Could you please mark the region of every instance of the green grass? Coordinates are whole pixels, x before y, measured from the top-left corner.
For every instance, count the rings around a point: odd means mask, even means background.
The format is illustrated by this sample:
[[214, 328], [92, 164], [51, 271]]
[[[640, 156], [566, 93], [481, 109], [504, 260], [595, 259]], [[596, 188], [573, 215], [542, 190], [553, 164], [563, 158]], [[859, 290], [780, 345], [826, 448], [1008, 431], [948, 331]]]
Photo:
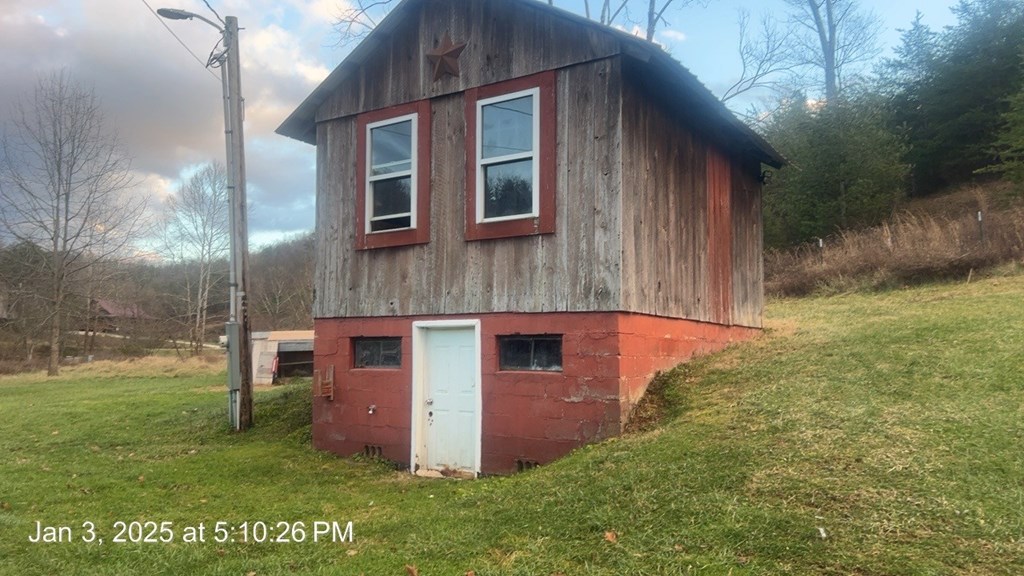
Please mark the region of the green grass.
[[[53, 381], [37, 376], [0, 378], [0, 574], [405, 574], [409, 564], [424, 575], [673, 574], [1024, 574], [1024, 275], [960, 285], [933, 286], [884, 293], [771, 302], [765, 337], [674, 371], [662, 390], [668, 422], [658, 429], [585, 448], [560, 461], [518, 476], [471, 481], [421, 480], [377, 463], [338, 458], [309, 449], [309, 397], [304, 383], [257, 393], [256, 429], [240, 436], [226, 430], [221, 376], [178, 370], [78, 370]], [[181, 543], [184, 526], [221, 521], [353, 521], [355, 543]], [[112, 544], [114, 521], [172, 521], [178, 533], [175, 544]], [[107, 543], [28, 544], [27, 539], [36, 522], [78, 527], [88, 519]]]

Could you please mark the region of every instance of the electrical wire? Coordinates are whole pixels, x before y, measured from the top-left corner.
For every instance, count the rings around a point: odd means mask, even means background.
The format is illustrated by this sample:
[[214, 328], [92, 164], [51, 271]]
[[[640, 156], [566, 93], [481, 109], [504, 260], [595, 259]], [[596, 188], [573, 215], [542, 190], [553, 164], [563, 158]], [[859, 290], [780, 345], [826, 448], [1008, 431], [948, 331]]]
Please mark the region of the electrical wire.
[[223, 42], [223, 39], [220, 39], [211, 50], [210, 54], [207, 61], [207, 68], [219, 68], [223, 65], [222, 58], [227, 50], [226, 46], [223, 52], [217, 53], [217, 51]]
[[222, 25], [226, 26], [226, 22], [222, 19], [218, 13], [215, 11], [207, 0], [203, 0], [206, 6], [214, 15], [221, 23]]
[[202, 65], [207, 72], [219, 82], [220, 78], [208, 67], [208, 63], [204, 63], [170, 27], [159, 15], [146, 0], [141, 0], [143, 4], [144, 4], [163, 26], [196, 61]]

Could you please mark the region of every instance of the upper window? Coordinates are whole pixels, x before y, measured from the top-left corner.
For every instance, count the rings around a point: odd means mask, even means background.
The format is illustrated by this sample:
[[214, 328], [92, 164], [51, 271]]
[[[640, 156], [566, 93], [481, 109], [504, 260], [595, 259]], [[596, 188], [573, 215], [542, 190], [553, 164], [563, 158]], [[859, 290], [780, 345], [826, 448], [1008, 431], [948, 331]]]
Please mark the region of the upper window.
[[358, 188], [356, 197], [357, 249], [369, 249], [429, 242], [430, 102], [423, 101], [362, 114], [358, 118]]
[[466, 94], [467, 151], [467, 240], [471, 240], [551, 233], [555, 230], [555, 72], [551, 71], [469, 90]]
[[416, 140], [416, 113], [398, 118], [374, 123], [367, 125], [367, 153], [369, 158], [366, 187], [367, 199], [365, 233], [374, 233], [414, 228], [416, 223], [415, 205], [416, 183], [414, 177], [416, 165], [416, 151], [413, 144]]
[[539, 88], [477, 101], [477, 222], [496, 221], [536, 216], [539, 202], [538, 173], [539, 164], [536, 160], [539, 144]]

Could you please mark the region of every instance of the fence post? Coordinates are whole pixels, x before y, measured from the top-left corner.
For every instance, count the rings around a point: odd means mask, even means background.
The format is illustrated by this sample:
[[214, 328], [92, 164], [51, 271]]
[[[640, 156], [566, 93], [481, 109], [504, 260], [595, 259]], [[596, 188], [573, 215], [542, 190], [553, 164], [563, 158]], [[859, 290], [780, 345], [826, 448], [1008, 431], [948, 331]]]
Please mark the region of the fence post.
[[979, 233], [979, 238], [980, 244], [985, 245], [985, 240], [984, 227], [983, 214], [982, 210], [977, 210], [977, 217]]

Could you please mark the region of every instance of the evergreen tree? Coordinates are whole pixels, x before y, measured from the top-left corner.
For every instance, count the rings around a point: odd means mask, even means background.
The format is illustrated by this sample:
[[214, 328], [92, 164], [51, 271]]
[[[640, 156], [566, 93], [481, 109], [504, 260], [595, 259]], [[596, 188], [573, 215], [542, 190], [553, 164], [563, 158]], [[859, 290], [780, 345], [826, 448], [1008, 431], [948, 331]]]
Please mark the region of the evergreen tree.
[[887, 128], [887, 118], [883, 102], [875, 95], [864, 93], [824, 106], [818, 102], [808, 103], [801, 93], [790, 98], [768, 125], [767, 136], [791, 163], [776, 175], [765, 191], [765, 236], [768, 246], [785, 246], [829, 235], [839, 230], [873, 225], [890, 214], [903, 197], [907, 167], [900, 159], [906, 150], [902, 139]]
[[998, 159], [997, 163], [979, 171], [1002, 173], [1008, 178], [1018, 184], [1024, 184], [1024, 87], [1008, 100], [1009, 108], [1003, 116], [1003, 127], [998, 138], [995, 143], [994, 151]]
[[896, 58], [887, 61], [881, 70], [883, 89], [891, 98], [893, 128], [905, 132], [910, 145], [905, 159], [913, 168], [912, 195], [926, 195], [944, 186], [969, 180], [977, 169], [992, 163], [991, 151], [1008, 105], [1008, 97], [1020, 90], [1023, 83], [1018, 56], [1024, 46], [1024, 4], [1017, 0], [962, 0], [952, 9], [959, 22], [937, 36], [917, 19], [905, 33]]

